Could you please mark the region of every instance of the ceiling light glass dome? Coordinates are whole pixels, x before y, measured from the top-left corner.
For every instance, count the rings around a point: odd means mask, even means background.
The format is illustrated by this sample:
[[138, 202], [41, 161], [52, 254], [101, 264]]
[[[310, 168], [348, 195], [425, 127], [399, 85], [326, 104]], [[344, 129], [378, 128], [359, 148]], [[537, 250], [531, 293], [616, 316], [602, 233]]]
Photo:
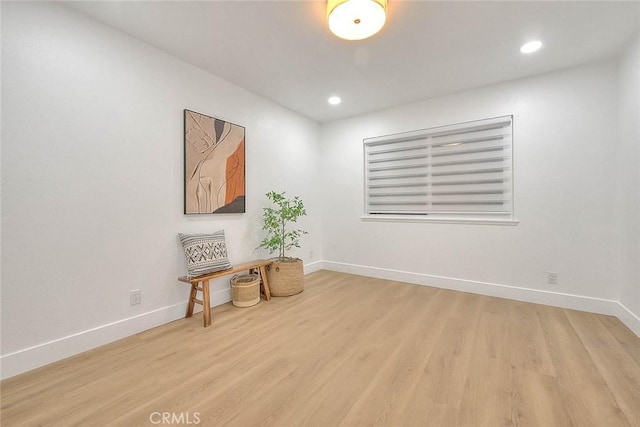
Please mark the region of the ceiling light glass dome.
[[328, 0], [327, 5], [327, 12], [329, 27], [334, 34], [339, 37], [348, 40], [360, 40], [365, 39], [375, 34], [381, 30], [385, 23], [386, 19], [387, 0]]

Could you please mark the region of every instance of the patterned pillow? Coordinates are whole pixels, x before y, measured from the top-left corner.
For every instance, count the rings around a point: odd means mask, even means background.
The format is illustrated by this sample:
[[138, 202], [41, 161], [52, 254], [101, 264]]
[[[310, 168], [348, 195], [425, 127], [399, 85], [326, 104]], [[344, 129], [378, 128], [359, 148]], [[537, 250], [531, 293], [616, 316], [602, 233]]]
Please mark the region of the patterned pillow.
[[224, 230], [221, 230], [211, 234], [191, 234], [193, 235], [179, 233], [179, 237], [184, 249], [187, 263], [188, 276], [197, 276], [213, 272], [232, 268], [228, 258]]

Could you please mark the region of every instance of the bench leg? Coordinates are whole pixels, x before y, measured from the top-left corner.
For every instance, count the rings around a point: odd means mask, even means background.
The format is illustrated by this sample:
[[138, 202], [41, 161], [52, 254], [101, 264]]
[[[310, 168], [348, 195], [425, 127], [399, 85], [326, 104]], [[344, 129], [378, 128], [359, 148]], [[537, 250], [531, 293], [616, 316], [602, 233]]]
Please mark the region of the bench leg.
[[197, 294], [197, 284], [193, 283], [191, 286], [190, 296], [189, 298], [187, 310], [186, 315], [185, 317], [188, 318], [192, 317], [194, 309], [195, 302]]
[[271, 298], [270, 290], [267, 278], [265, 266], [261, 266], [259, 269], [262, 280], [265, 296], [265, 297], [268, 302]]
[[201, 282], [203, 291], [203, 317], [204, 327], [207, 327], [211, 325], [211, 318], [210, 295], [210, 291], [209, 280], [204, 280], [206, 281]]

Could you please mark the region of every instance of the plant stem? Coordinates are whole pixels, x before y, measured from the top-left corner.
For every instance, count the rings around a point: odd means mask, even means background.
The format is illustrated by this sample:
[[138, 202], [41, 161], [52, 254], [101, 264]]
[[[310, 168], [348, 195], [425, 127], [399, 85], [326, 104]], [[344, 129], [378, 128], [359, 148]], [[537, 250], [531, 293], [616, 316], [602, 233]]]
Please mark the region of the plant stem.
[[280, 259], [284, 261], [285, 243], [285, 221], [284, 216], [281, 216], [282, 221], [281, 230], [281, 235], [283, 236], [280, 247]]

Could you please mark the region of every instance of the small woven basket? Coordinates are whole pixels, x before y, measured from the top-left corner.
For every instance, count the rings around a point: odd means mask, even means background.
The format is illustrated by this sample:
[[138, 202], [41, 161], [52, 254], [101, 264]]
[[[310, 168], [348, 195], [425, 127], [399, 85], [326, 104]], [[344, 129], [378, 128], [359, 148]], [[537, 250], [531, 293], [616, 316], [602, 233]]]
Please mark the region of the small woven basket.
[[270, 290], [272, 296], [289, 296], [297, 294], [303, 291], [304, 287], [304, 279], [303, 262], [299, 259], [295, 261], [274, 261], [273, 264], [267, 267], [267, 277]]
[[261, 282], [259, 274], [250, 274], [246, 275], [236, 275], [231, 278], [232, 301], [234, 306], [239, 307], [249, 307], [258, 304], [260, 300], [260, 284]]

